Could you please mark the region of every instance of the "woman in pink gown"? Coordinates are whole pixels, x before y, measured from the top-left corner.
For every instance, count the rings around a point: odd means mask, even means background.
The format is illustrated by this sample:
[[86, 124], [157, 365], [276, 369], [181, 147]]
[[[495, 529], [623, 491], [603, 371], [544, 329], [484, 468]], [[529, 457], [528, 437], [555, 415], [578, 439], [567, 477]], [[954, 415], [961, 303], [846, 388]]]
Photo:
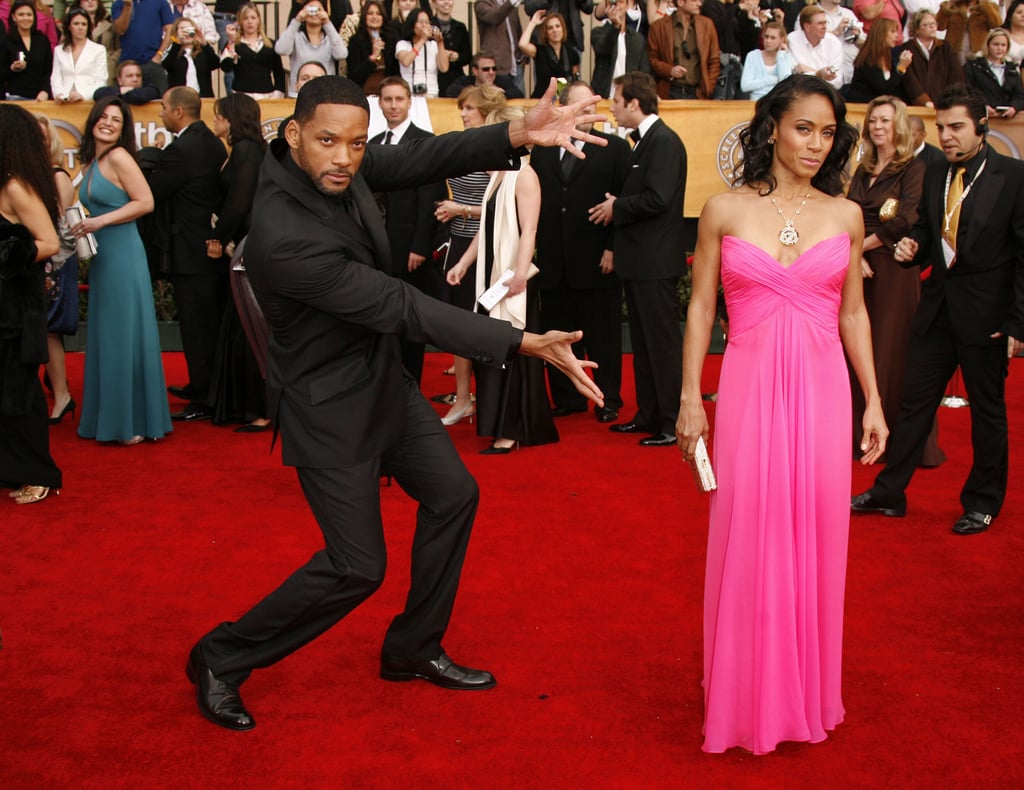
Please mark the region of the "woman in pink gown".
[[737, 188], [709, 199], [701, 215], [683, 357], [684, 375], [677, 434], [684, 461], [691, 462], [698, 437], [709, 438], [709, 425], [700, 394], [701, 371], [709, 343], [719, 281], [724, 285], [730, 323], [729, 342], [722, 365], [712, 458], [720, 486], [712, 496], [705, 586], [704, 631], [705, 752], [722, 752], [737, 745], [757, 754], [771, 752], [781, 741], [821, 741], [844, 717], [840, 686], [843, 615], [851, 469], [849, 430], [851, 396], [844, 347], [865, 396], [863, 463], [873, 463], [884, 450], [887, 435], [873, 368], [869, 321], [864, 305], [860, 261], [864, 232], [860, 208], [842, 197], [842, 174], [857, 133], [845, 120], [845, 103], [827, 83], [809, 75], [793, 75], [758, 101], [752, 123], [741, 136], [745, 165]]

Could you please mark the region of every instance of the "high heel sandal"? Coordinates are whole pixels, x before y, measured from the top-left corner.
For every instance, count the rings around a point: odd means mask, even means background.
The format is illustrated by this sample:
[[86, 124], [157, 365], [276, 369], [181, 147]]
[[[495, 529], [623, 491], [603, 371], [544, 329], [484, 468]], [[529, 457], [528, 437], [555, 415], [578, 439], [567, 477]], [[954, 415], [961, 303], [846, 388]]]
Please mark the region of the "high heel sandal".
[[443, 425], [450, 426], [455, 424], [468, 417], [470, 423], [472, 424], [476, 409], [471, 400], [469, 403], [460, 408], [457, 404], [441, 419]]
[[136, 435], [126, 440], [118, 440], [118, 444], [125, 446], [131, 446], [139, 444], [144, 441], [144, 437], [140, 435]]
[[501, 455], [508, 454], [515, 450], [519, 449], [519, 441], [514, 441], [512, 445], [506, 446], [497, 446], [497, 440], [489, 446], [480, 451], [479, 454], [484, 455]]
[[65, 415], [70, 411], [72, 422], [75, 419], [76, 403], [74, 399], [70, 398], [58, 415], [55, 417], [49, 417], [49, 425], [56, 425], [61, 423]]
[[21, 505], [35, 503], [43, 500], [52, 492], [55, 496], [59, 496], [61, 490], [43, 486], [34, 486], [28, 485], [20, 489], [20, 494], [15, 500], [15, 504]]

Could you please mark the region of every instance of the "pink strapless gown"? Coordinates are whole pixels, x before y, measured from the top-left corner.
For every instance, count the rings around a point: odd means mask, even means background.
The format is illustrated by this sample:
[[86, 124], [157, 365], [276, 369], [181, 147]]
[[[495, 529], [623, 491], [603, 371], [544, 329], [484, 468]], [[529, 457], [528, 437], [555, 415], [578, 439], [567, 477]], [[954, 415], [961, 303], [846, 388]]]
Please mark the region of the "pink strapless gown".
[[849, 263], [850, 239], [843, 233], [812, 246], [787, 268], [750, 242], [726, 235], [721, 246], [721, 272], [729, 315], [728, 344], [721, 371], [712, 458], [720, 484], [711, 501], [704, 606], [705, 752], [720, 752], [737, 745], [757, 754], [770, 752], [782, 741], [821, 741], [844, 717], [841, 695], [841, 654], [851, 472], [849, 429], [851, 414], [850, 384], [838, 327], [841, 292]]

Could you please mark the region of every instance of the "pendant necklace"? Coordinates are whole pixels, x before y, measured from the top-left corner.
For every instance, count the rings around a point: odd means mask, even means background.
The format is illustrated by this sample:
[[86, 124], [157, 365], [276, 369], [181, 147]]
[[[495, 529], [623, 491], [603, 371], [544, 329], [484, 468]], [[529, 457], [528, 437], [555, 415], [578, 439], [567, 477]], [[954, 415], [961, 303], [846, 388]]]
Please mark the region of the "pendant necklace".
[[799, 234], [794, 225], [795, 220], [799, 215], [809, 199], [811, 192], [808, 191], [803, 200], [791, 219], [786, 217], [774, 197], [770, 197], [770, 200], [775, 207], [779, 215], [784, 221], [784, 226], [778, 236], [780, 242], [785, 246], [793, 246], [797, 244], [799, 240]]

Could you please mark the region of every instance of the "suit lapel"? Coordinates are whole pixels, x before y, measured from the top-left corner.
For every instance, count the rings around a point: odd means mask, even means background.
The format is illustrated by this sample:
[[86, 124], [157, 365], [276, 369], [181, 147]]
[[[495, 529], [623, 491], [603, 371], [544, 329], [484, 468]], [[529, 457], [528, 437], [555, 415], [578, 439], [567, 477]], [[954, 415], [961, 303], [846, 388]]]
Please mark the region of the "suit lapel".
[[357, 177], [352, 182], [350, 188], [351, 196], [359, 212], [363, 227], [368, 235], [373, 248], [374, 267], [386, 271], [390, 268], [391, 253], [385, 226], [381, 216], [379, 207], [364, 179]]
[[958, 242], [958, 248], [971, 249], [979, 242], [978, 235], [984, 231], [987, 222], [978, 220], [991, 216], [1002, 193], [1005, 179], [994, 153], [991, 149], [988, 153], [988, 167], [969, 197], [972, 203], [970, 214], [970, 218], [974, 220], [969, 222], [966, 231], [960, 235]]

